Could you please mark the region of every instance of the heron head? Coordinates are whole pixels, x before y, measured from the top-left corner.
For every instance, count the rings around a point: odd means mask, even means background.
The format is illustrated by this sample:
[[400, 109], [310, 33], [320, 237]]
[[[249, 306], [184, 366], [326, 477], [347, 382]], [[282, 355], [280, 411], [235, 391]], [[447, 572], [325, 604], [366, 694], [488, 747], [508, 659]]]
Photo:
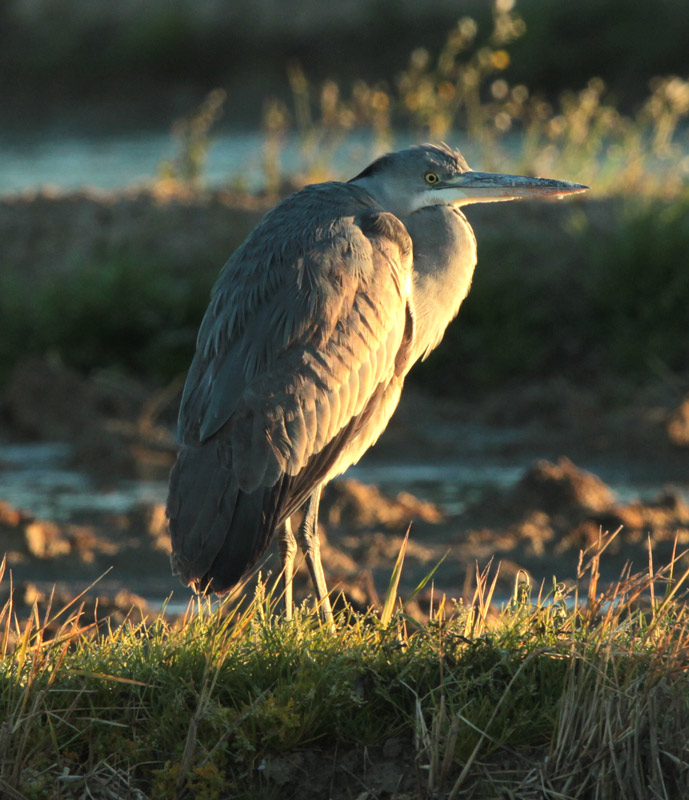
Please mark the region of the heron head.
[[565, 181], [472, 171], [459, 151], [446, 147], [425, 144], [382, 156], [349, 182], [360, 184], [388, 210], [399, 215], [406, 215], [427, 206], [440, 205], [462, 205], [481, 202], [491, 202], [550, 195], [559, 196], [585, 191], [590, 187]]

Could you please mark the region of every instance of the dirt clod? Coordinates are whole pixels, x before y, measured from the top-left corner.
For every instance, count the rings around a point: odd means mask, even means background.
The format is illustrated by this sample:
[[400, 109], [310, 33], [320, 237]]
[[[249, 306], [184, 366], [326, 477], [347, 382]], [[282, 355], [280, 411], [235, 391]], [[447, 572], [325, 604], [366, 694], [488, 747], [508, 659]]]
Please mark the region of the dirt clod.
[[669, 439], [672, 444], [678, 447], [689, 447], [689, 394], [683, 401], [668, 417], [666, 421], [666, 431]]
[[380, 526], [392, 528], [407, 524], [414, 520], [421, 520], [435, 524], [441, 522], [445, 517], [442, 511], [432, 503], [423, 501], [407, 492], [401, 492], [394, 497], [387, 496], [375, 486], [364, 484], [355, 480], [348, 479], [331, 482], [326, 489], [321, 506], [321, 517], [327, 526], [346, 526], [367, 527]]
[[615, 497], [611, 490], [596, 476], [578, 468], [567, 457], [562, 457], [556, 464], [543, 460], [537, 461], [519, 481], [512, 495], [512, 501], [515, 508], [537, 509], [552, 513], [565, 512], [577, 509], [584, 509], [588, 511], [600, 511], [610, 508], [614, 503]]

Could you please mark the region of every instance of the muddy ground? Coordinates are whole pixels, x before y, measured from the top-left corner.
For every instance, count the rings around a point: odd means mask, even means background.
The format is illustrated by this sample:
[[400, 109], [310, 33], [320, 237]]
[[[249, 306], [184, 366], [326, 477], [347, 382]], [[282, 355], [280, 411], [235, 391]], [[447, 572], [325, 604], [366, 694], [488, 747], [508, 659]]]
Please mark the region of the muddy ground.
[[[412, 527], [400, 592], [405, 597], [444, 558], [433, 579], [408, 609], [423, 618], [433, 597], [471, 598], [477, 570], [491, 562], [499, 572], [495, 597], [504, 600], [511, 596], [517, 576], [529, 575], [536, 593], [541, 585], [549, 592], [554, 578], [574, 587], [580, 553], [595, 546], [600, 536], [620, 530], [607, 549], [601, 565], [604, 582], [614, 581], [629, 561], [633, 571], [648, 569], [650, 543], [655, 567], [666, 563], [689, 545], [689, 436], [689, 401], [672, 406], [640, 404], [606, 412], [597, 407], [592, 394], [556, 383], [540, 383], [467, 401], [442, 401], [410, 388], [384, 437], [365, 459], [362, 475], [381, 474], [418, 461], [434, 465], [436, 479], [447, 468], [448, 479], [439, 483], [452, 490], [457, 457], [470, 469], [473, 453], [481, 470], [486, 462], [523, 464], [516, 481], [487, 480], [457, 503], [431, 499], [432, 481], [416, 495], [384, 480], [385, 489], [350, 477], [331, 483], [324, 496], [320, 520], [324, 563], [330, 587], [358, 608], [380, 605], [407, 527]], [[163, 502], [141, 502], [123, 511], [85, 509], [56, 520], [12, 504], [2, 490], [15, 466], [0, 453], [0, 545], [8, 561], [2, 592], [14, 585], [17, 608], [48, 596], [56, 583], [59, 604], [100, 579], [90, 595], [100, 595], [100, 616], [112, 612], [117, 622], [135, 605], [149, 612], [174, 591], [171, 608], [178, 610], [191, 595], [170, 575], [168, 540]], [[50, 361], [28, 360], [18, 365], [0, 398], [1, 442], [61, 441], [70, 444], [67, 467], [88, 474], [94, 495], [108, 496], [124, 480], [165, 481], [174, 457], [174, 422], [180, 387], [178, 382], [152, 392], [136, 382], [98, 373], [87, 379]], [[596, 465], [627, 488], [621, 497], [583, 465]], [[297, 595], [301, 600], [311, 592], [303, 565], [297, 577]], [[276, 576], [278, 562], [274, 545], [261, 569]]]

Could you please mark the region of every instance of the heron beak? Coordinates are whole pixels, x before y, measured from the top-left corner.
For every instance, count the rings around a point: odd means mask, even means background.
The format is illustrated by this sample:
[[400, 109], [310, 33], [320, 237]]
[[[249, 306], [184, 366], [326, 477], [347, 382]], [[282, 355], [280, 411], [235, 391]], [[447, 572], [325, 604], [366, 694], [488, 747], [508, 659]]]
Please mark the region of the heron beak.
[[552, 196], [561, 197], [567, 194], [579, 193], [587, 190], [591, 187], [569, 182], [550, 179], [469, 171], [437, 185], [439, 189], [453, 194], [455, 206], [470, 203], [503, 201], [529, 197]]

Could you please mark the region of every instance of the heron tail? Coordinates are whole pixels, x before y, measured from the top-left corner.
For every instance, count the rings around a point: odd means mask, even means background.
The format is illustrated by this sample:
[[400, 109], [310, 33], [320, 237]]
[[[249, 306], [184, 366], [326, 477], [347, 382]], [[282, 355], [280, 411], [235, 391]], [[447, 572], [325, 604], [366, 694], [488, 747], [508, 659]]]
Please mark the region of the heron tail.
[[265, 552], [276, 526], [276, 501], [279, 502], [280, 486], [262, 487], [251, 493], [242, 492], [232, 474], [221, 462], [214, 442], [210, 441], [198, 447], [182, 447], [172, 471], [167, 508], [172, 545], [171, 568], [186, 585], [192, 585], [196, 591], [222, 593], [231, 589]]

